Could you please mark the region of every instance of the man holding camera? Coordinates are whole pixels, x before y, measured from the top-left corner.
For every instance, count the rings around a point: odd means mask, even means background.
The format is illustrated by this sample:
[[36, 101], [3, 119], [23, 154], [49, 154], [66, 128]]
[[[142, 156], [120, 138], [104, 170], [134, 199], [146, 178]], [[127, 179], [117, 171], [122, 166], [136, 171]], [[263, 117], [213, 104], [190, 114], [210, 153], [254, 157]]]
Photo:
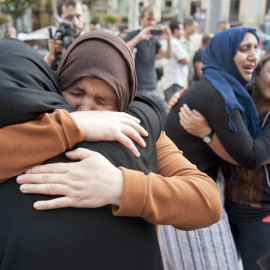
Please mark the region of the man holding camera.
[[[84, 26], [83, 9], [81, 0], [58, 0], [57, 5], [57, 11], [61, 19], [65, 21], [70, 21], [68, 22], [72, 23], [76, 36], [79, 36], [82, 32]], [[63, 44], [63, 40], [55, 40], [54, 45], [54, 49], [56, 54], [61, 55], [66, 51], [66, 49]], [[57, 69], [58, 63], [61, 60], [57, 59], [53, 60], [50, 54], [47, 54], [44, 58], [45, 60], [52, 69], [55, 70]]]
[[[162, 96], [160, 90], [157, 89], [157, 77], [154, 64], [155, 62], [155, 56], [158, 54], [169, 59], [172, 57], [171, 40], [171, 32], [168, 26], [163, 26], [158, 29], [155, 29], [156, 21], [156, 12], [152, 6], [148, 6], [143, 9], [140, 16], [140, 20], [141, 30], [136, 30], [128, 33], [125, 40], [130, 49], [136, 48], [135, 61], [135, 66], [137, 74], [138, 86], [138, 93], [146, 96], [155, 101], [161, 109], [163, 122], [165, 125], [165, 121], [168, 111], [168, 106], [166, 102]], [[157, 38], [157, 35], [165, 35], [167, 40], [167, 50], [164, 50], [161, 45]]]

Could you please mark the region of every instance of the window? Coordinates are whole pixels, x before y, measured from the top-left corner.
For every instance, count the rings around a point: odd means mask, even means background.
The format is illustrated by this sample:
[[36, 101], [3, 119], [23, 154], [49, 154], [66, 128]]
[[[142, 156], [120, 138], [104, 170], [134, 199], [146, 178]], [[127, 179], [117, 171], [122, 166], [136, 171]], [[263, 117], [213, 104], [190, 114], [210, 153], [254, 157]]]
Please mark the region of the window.
[[199, 1], [195, 1], [197, 2], [191, 2], [191, 14], [190, 15], [192, 16], [197, 12], [200, 10], [201, 6], [201, 2]]
[[230, 17], [229, 21], [232, 22], [237, 22], [239, 19], [239, 12], [240, 0], [231, 0], [230, 11]]
[[172, 0], [166, 0], [165, 3], [165, 7], [169, 7], [168, 8], [172, 7]]

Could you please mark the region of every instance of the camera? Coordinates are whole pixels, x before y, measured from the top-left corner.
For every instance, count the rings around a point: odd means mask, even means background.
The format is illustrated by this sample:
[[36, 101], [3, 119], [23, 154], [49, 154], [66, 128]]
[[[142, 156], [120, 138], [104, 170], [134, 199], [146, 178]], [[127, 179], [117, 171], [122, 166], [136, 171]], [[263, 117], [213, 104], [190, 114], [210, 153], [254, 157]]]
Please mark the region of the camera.
[[150, 34], [153, 35], [154, 35], [158, 36], [163, 35], [163, 30], [161, 29], [152, 29], [151, 31], [150, 29]]
[[77, 32], [77, 31], [69, 21], [61, 21], [59, 29], [56, 30], [54, 37], [55, 40], [62, 40], [64, 48], [66, 48], [67, 49], [72, 42], [78, 37]]
[[[70, 22], [62, 19], [58, 16], [55, 16], [55, 17], [59, 24], [59, 28], [56, 31], [54, 36], [54, 40], [61, 40], [63, 43], [63, 47], [67, 49], [72, 42], [79, 36], [77, 32], [77, 29], [72, 26], [74, 25]], [[61, 57], [62, 57], [61, 53], [57, 52], [55, 52], [55, 57], [56, 61], [60, 61]]]

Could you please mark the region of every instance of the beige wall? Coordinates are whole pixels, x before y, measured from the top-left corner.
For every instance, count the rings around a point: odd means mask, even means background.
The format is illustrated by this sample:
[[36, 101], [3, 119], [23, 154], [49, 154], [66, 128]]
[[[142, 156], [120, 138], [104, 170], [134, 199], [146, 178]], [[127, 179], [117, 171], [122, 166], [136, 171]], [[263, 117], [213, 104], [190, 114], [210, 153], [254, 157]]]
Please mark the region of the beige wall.
[[211, 0], [201, 0], [201, 8], [206, 10], [207, 11], [206, 16], [205, 31], [205, 32], [209, 32], [210, 27], [211, 11]]
[[266, 0], [243, 0], [239, 3], [241, 3], [239, 13], [239, 21], [241, 21], [244, 25], [252, 27], [259, 28], [264, 22], [264, 17], [266, 10]]
[[[239, 21], [248, 26], [254, 27], [258, 29], [264, 22], [264, 16], [266, 12], [266, 4], [267, 0], [240, 0], [239, 17]], [[211, 8], [211, 4], [214, 4], [216, 0], [181, 0], [181, 5], [179, 4], [179, 0], [173, 0], [173, 8], [177, 10], [180, 5], [182, 10], [185, 18], [190, 15], [191, 2], [197, 1], [201, 1], [201, 7], [207, 10], [206, 32], [210, 28], [211, 18], [211, 13], [210, 15]], [[157, 6], [157, 8], [162, 10], [165, 6], [165, 0], [126, 0], [129, 5], [129, 11], [133, 10], [131, 7], [134, 3], [132, 2], [142, 2], [146, 5], [152, 2]], [[222, 14], [220, 20], [228, 21], [230, 16], [230, 4], [231, 0], [222, 0]], [[128, 17], [131, 18], [135, 15], [130, 13]]]
[[201, 9], [205, 9], [207, 11], [206, 24], [206, 32], [210, 31], [209, 30], [209, 27], [211, 15], [210, 13], [211, 7], [210, 9], [211, 1], [212, 0], [185, 0], [185, 17], [186, 17], [190, 16], [191, 10], [191, 3], [194, 2], [200, 1], [201, 3]]
[[225, 0], [223, 0], [222, 4], [222, 8], [223, 14], [221, 19], [219, 20], [229, 21], [230, 13], [230, 1], [228, 0], [223, 1]]
[[[267, 0], [241, 0], [239, 10], [239, 19], [244, 25], [252, 27], [259, 29], [264, 22], [264, 18], [266, 11], [266, 4]], [[211, 3], [215, 4], [215, 0], [200, 0], [202, 8], [207, 10], [206, 32], [208, 31], [211, 21], [210, 23], [211, 16], [210, 12], [211, 8]], [[222, 5], [222, 15], [221, 20], [225, 20], [228, 21], [230, 16], [230, 0], [223, 0]], [[185, 16], [189, 16], [191, 3], [198, 0], [181, 0], [185, 2]]]

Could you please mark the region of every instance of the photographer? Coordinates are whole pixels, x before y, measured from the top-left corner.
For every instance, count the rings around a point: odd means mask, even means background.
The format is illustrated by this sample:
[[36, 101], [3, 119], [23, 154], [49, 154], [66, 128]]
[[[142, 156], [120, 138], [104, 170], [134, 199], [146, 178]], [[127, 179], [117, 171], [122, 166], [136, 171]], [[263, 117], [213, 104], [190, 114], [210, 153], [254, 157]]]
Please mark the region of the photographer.
[[[69, 21], [73, 26], [73, 30], [75, 31], [75, 35], [78, 36], [81, 34], [84, 24], [83, 12], [82, 3], [80, 0], [58, 0], [57, 7], [57, 11], [61, 19], [65, 21]], [[57, 59], [52, 59], [52, 58], [49, 52], [45, 57], [44, 58], [44, 59], [47, 63], [54, 70], [56, 70], [59, 62], [61, 60], [61, 56], [66, 50], [65, 45], [64, 47], [63, 42], [61, 39], [57, 39], [54, 43], [54, 49], [56, 54], [60, 55], [60, 57], [55, 58]]]
[[[171, 42], [171, 32], [169, 26], [163, 26], [158, 29], [154, 29], [156, 25], [156, 12], [152, 6], [148, 6], [143, 9], [140, 16], [140, 20], [141, 30], [136, 30], [128, 33], [125, 40], [130, 49], [136, 48], [137, 49], [135, 57], [135, 66], [137, 74], [138, 86], [138, 93], [142, 94], [148, 97], [156, 102], [160, 108], [162, 115], [163, 125], [165, 122], [166, 116], [168, 112], [168, 106], [166, 102], [162, 96], [156, 85], [157, 81], [156, 73], [154, 63], [156, 54], [159, 54], [163, 57], [169, 59], [172, 57]], [[167, 50], [164, 50], [161, 45], [157, 38], [157, 35], [165, 35], [167, 40]]]

